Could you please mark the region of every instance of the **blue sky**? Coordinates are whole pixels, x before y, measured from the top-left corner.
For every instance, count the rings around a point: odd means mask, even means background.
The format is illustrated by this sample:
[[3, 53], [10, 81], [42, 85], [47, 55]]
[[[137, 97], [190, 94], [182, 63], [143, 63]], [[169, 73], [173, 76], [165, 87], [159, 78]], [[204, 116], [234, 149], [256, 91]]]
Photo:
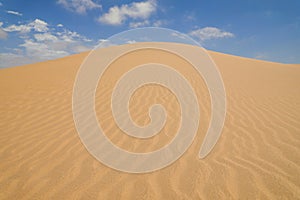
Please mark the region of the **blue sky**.
[[138, 27], [155, 26], [173, 29], [189, 35], [200, 42], [207, 49], [240, 56], [285, 63], [300, 63], [300, 0], [283, 1], [271, 0], [216, 0], [212, 1], [196, 0], [192, 1], [156, 0], [138, 0], [134, 1], [120, 0], [31, 0], [24, 1], [18, 0], [0, 0], [0, 67], [8, 67], [57, 58], [91, 49], [100, 41], [122, 31]]

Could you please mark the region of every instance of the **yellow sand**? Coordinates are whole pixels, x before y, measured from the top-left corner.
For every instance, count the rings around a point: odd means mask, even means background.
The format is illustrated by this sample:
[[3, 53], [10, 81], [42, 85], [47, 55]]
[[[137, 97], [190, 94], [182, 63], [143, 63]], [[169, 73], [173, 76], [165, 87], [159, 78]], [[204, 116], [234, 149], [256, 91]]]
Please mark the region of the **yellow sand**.
[[[75, 55], [56, 60], [0, 70], [0, 199], [175, 199], [300, 199], [300, 65], [290, 65], [254, 60], [213, 52], [209, 52], [219, 68], [223, 78], [227, 95], [227, 115], [223, 132], [219, 141], [211, 153], [203, 160], [198, 159], [198, 153], [209, 124], [210, 114], [210, 98], [202, 78], [197, 75], [190, 66], [181, 65], [178, 69], [195, 86], [201, 110], [200, 125], [196, 140], [185, 154], [177, 162], [166, 168], [149, 174], [127, 174], [108, 168], [92, 157], [81, 143], [74, 125], [72, 113], [72, 89], [77, 71], [87, 53]], [[135, 139], [123, 134], [112, 119], [108, 94], [124, 68], [115, 63], [105, 74], [98, 87], [96, 95], [96, 110], [99, 122], [110, 139], [119, 146], [129, 151], [145, 152], [157, 149], [170, 142], [177, 129], [180, 118], [180, 107], [174, 95], [168, 89], [155, 85], [145, 86], [134, 93], [130, 103], [131, 115], [139, 125], [149, 124], [148, 109], [153, 103], [162, 103], [168, 112], [167, 124], [158, 136], [145, 140]], [[171, 59], [164, 56], [160, 59]], [[133, 59], [144, 59], [140, 57]]]

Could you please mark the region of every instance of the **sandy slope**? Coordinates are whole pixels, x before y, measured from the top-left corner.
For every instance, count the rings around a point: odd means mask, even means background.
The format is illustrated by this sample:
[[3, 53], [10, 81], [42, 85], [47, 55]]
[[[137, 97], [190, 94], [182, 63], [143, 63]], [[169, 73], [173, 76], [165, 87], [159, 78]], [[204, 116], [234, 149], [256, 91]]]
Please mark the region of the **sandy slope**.
[[[265, 62], [210, 52], [220, 70], [223, 77], [227, 94], [228, 111], [224, 129], [221, 138], [211, 153], [203, 160], [199, 160], [197, 155], [209, 122], [210, 104], [209, 96], [202, 78], [195, 75], [190, 66], [182, 66], [178, 68], [196, 88], [197, 94], [200, 100], [201, 118], [197, 138], [187, 152], [175, 164], [156, 172], [138, 175], [119, 172], [106, 167], [91, 156], [83, 146], [76, 132], [72, 116], [72, 89], [77, 70], [87, 53], [71, 56], [56, 60], [19, 67], [0, 70], [0, 199], [149, 199], [296, 199], [300, 197], [300, 66]], [[119, 146], [130, 151], [145, 152], [159, 148], [171, 140], [173, 132], [177, 130], [180, 117], [179, 106], [174, 95], [165, 88], [153, 85], [146, 86], [135, 93], [130, 104], [132, 116], [140, 126], [149, 123], [147, 112], [150, 105], [154, 103], [164, 104], [169, 115], [167, 124], [160, 134], [148, 140], [133, 139], [123, 134], [113, 122], [107, 96], [120, 72], [116, 63], [107, 72], [97, 88], [96, 109], [99, 121], [110, 139]]]

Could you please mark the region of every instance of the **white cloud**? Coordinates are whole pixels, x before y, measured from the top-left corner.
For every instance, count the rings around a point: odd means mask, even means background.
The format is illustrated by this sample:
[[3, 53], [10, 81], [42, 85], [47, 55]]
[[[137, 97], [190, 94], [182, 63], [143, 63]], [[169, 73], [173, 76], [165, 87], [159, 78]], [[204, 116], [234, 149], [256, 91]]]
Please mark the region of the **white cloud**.
[[29, 26], [32, 26], [32, 29], [38, 32], [44, 32], [48, 31], [48, 24], [44, 21], [37, 19], [36, 18], [33, 22], [29, 23]]
[[59, 35], [60, 40], [62, 40], [66, 42], [72, 42], [70, 43], [78, 41], [90, 42], [93, 41], [83, 36], [81, 36], [81, 35], [74, 31], [75, 32], [65, 29], [63, 29], [65, 30], [61, 32], [57, 32], [58, 37]]
[[223, 31], [215, 27], [204, 27], [206, 28], [201, 28], [190, 32], [189, 35], [193, 36], [197, 38], [201, 41], [203, 41], [211, 39], [226, 38], [230, 38], [234, 37], [234, 34], [230, 32]]
[[40, 42], [43, 41], [51, 41], [53, 42], [58, 40], [58, 38], [50, 33], [44, 33], [42, 34], [34, 34], [34, 38], [38, 41]]
[[18, 25], [14, 25], [14, 24], [9, 26], [3, 29], [8, 32], [13, 32], [28, 33], [33, 30], [33, 31], [40, 32], [45, 32], [49, 30], [48, 25], [46, 22], [39, 19], [35, 19], [35, 20], [27, 24]]
[[61, 24], [57, 24], [57, 27], [63, 27], [63, 25]]
[[135, 28], [147, 26], [151, 23], [147, 20], [140, 22], [130, 22], [129, 27], [131, 28]]
[[104, 39], [102, 39], [102, 38], [98, 40], [99, 43], [104, 42], [108, 42], [110, 40]]
[[37, 58], [37, 61], [42, 60], [52, 59], [69, 55], [69, 53], [65, 51], [60, 50], [56, 50], [52, 48], [49, 48], [49, 46], [47, 44], [33, 41], [34, 40], [24, 40], [26, 41], [22, 44], [20, 46], [25, 48], [26, 52], [26, 54], [30, 56], [30, 57]]
[[23, 14], [16, 11], [13, 11], [9, 10], [5, 12], [9, 13], [7, 14], [17, 15], [18, 16], [22, 16]]
[[99, 8], [101, 9], [102, 7], [101, 5], [96, 3], [91, 0], [58, 0], [57, 3], [61, 5], [65, 8], [74, 12], [81, 14], [85, 14], [86, 12], [86, 11]]
[[[57, 56], [58, 57], [60, 57], [61, 51], [64, 51], [70, 53], [68, 54], [82, 52], [92, 48], [84, 45], [87, 43], [92, 41], [86, 38], [87, 37], [82, 36], [76, 32], [73, 32], [69, 30], [66, 29], [61, 32], [50, 33], [50, 32], [39, 34], [34, 34], [34, 38], [35, 40], [32, 39], [29, 41], [27, 39], [27, 44], [28, 42], [29, 46], [34, 44], [29, 42], [33, 40], [36, 43], [40, 43], [42, 47], [43, 46], [46, 45], [49, 51], [47, 52], [59, 52]], [[25, 41], [25, 46], [23, 43], [22, 47], [26, 47], [28, 46]]]
[[11, 25], [3, 29], [6, 31], [9, 32], [14, 32], [27, 33], [31, 31], [32, 27], [30, 27], [27, 25]]
[[4, 6], [3, 5], [0, 1], [0, 6]]
[[98, 21], [105, 24], [116, 25], [120, 25], [124, 23], [128, 18], [137, 19], [147, 19], [156, 11], [157, 7], [156, 1], [154, 0], [146, 0], [148, 1], [138, 2], [134, 2], [130, 4], [126, 4], [119, 6], [121, 7], [115, 6], [110, 8], [108, 12], [99, 17]]
[[3, 24], [3, 22], [0, 22], [0, 39], [6, 39], [7, 37], [7, 33], [1, 28]]

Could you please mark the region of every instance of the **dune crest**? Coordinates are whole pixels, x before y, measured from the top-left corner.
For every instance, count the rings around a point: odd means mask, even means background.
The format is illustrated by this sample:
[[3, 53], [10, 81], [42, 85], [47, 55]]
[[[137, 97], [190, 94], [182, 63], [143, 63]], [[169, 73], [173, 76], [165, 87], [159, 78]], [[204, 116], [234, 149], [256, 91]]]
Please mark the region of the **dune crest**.
[[[219, 68], [224, 82], [227, 95], [227, 115], [223, 132], [217, 144], [209, 156], [202, 160], [198, 159], [198, 152], [209, 124], [210, 114], [210, 98], [203, 79], [197, 76], [188, 66], [183, 65], [178, 68], [197, 87], [196, 91], [201, 112], [200, 125], [196, 138], [189, 149], [180, 159], [170, 166], [155, 172], [137, 175], [120, 172], [107, 167], [99, 162], [90, 155], [82, 144], [75, 128], [72, 113], [72, 91], [77, 71], [88, 52], [63, 58], [29, 65], [4, 69], [0, 70], [0, 191], [0, 199], [204, 199], [296, 199], [300, 197], [300, 65], [291, 65], [261, 61], [222, 54], [210, 51], [209, 53]], [[96, 111], [99, 122], [108, 133], [107, 137], [121, 148], [135, 152], [146, 152], [160, 148], [172, 139], [177, 129], [180, 118], [180, 108], [174, 95], [165, 88], [154, 85], [148, 85], [136, 91], [130, 102], [131, 115], [140, 126], [149, 123], [148, 108], [154, 103], [162, 103], [169, 114], [165, 126], [157, 136], [144, 140], [135, 139], [123, 134], [114, 123], [109, 104], [106, 100], [106, 96], [110, 91], [120, 66], [107, 70], [105, 78], [100, 81], [96, 93]]]

